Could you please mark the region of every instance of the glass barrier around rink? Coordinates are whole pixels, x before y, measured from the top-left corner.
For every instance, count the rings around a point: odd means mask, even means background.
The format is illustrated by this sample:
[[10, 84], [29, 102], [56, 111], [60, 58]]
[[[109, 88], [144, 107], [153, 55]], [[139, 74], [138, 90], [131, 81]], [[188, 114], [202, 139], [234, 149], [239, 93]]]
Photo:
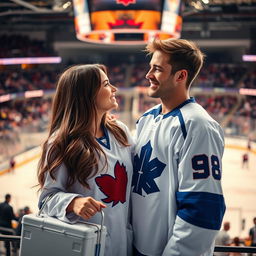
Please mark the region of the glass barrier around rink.
[[0, 163], [7, 161], [11, 161], [9, 160], [17, 155], [27, 151], [42, 144], [45, 139], [47, 135], [47, 128], [48, 120], [37, 119], [39, 120], [33, 120], [30, 124], [19, 127], [12, 127], [12, 129], [5, 129], [0, 131]]
[[255, 141], [256, 137], [256, 119], [252, 119], [252, 118], [239, 115], [234, 115], [230, 120], [227, 125], [224, 129], [227, 136], [236, 136], [250, 138]]
[[[45, 113], [42, 118], [26, 121], [28, 123], [21, 126], [13, 126], [0, 129], [0, 164], [5, 161], [10, 161], [11, 158], [34, 147], [41, 145], [47, 136], [47, 127], [49, 123], [49, 114]], [[143, 101], [137, 92], [133, 93], [129, 96], [127, 92], [120, 95], [123, 102], [119, 102], [120, 107], [117, 111], [112, 111], [116, 118], [125, 123], [131, 131], [134, 131], [136, 122], [143, 113], [144, 107], [148, 109], [150, 104], [157, 104], [157, 102], [146, 101], [146, 97]], [[249, 138], [255, 141], [256, 137], [256, 119], [236, 114], [230, 118], [229, 122], [223, 122], [228, 117], [220, 113], [209, 113], [216, 121], [223, 125], [223, 129], [227, 137], [238, 137]]]

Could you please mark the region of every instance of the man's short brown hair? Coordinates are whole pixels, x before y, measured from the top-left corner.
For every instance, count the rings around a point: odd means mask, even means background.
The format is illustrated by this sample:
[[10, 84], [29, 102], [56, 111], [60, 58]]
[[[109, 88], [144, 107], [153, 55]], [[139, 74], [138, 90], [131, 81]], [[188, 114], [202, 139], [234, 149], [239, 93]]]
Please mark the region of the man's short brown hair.
[[204, 55], [194, 42], [182, 39], [168, 39], [164, 40], [155, 40], [151, 42], [146, 46], [146, 50], [149, 54], [153, 54], [156, 51], [160, 51], [168, 55], [169, 55], [169, 63], [172, 67], [172, 74], [174, 74], [178, 71], [182, 69], [186, 69], [188, 71], [187, 88], [189, 88], [195, 78], [198, 74], [202, 67], [204, 59]]

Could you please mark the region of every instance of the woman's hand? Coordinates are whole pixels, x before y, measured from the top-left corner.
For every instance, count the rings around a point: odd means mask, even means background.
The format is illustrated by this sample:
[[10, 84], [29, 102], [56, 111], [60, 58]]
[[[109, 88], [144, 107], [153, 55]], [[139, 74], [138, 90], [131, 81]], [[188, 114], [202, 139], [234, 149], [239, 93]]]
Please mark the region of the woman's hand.
[[117, 116], [108, 112], [107, 112], [106, 116], [106, 120], [109, 121], [116, 122], [117, 118]]
[[101, 202], [96, 200], [91, 197], [75, 197], [68, 206], [66, 210], [67, 214], [69, 212], [73, 212], [77, 215], [87, 220], [91, 218], [93, 216], [98, 212], [100, 212], [102, 208], [106, 208], [106, 205]]

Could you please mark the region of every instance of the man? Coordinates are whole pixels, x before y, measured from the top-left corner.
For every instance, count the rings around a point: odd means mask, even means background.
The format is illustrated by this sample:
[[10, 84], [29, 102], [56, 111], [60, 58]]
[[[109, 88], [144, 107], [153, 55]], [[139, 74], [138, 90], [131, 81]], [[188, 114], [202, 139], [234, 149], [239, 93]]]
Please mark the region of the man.
[[23, 216], [24, 216], [31, 213], [31, 211], [29, 207], [27, 206], [23, 208], [21, 214], [20, 213], [18, 224], [16, 228], [15, 232], [17, 236], [21, 236], [22, 226], [22, 220]]
[[[6, 230], [5, 231], [1, 231], [2, 234], [9, 235], [14, 235], [14, 230], [11, 230], [12, 228], [12, 220], [14, 220], [18, 221], [18, 219], [14, 214], [12, 206], [9, 204], [11, 200], [11, 196], [10, 194], [6, 194], [5, 197], [5, 201], [1, 203], [0, 204], [0, 227], [6, 228], [10, 230], [10, 231]], [[9, 242], [5, 242], [6, 254], [6, 256], [9, 256], [10, 254], [10, 244]]]
[[169, 39], [161, 41], [157, 40], [148, 44], [146, 49], [152, 56], [150, 63], [150, 68], [146, 76], [149, 81], [148, 95], [154, 98], [160, 98], [161, 104], [154, 107], [148, 111], [138, 120], [136, 129], [137, 135], [134, 163], [134, 171], [132, 183], [132, 219], [134, 234], [134, 245], [135, 255], [160, 256], [189, 256], [212, 255], [214, 247], [214, 239], [221, 226], [222, 219], [225, 211], [225, 207], [221, 184], [222, 164], [222, 157], [224, 149], [224, 138], [222, 129], [194, 99], [189, 97], [190, 86], [202, 67], [204, 56], [194, 43], [180, 39]]
[[246, 167], [248, 170], [249, 164], [249, 155], [246, 151], [242, 156], [242, 168]]
[[253, 220], [254, 225], [252, 228], [251, 227], [249, 231], [249, 235], [251, 242], [251, 246], [256, 247], [256, 217], [254, 217]]
[[[231, 239], [229, 234], [228, 233], [229, 229], [230, 231], [230, 222], [225, 222], [223, 225], [223, 229], [220, 231], [218, 233], [215, 240], [215, 245], [226, 246], [230, 245], [231, 243]], [[228, 256], [229, 254], [230, 253], [219, 252], [217, 253], [213, 254], [215, 255], [222, 256]]]
[[14, 159], [14, 157], [11, 157], [9, 165], [9, 172], [14, 172], [16, 163]]

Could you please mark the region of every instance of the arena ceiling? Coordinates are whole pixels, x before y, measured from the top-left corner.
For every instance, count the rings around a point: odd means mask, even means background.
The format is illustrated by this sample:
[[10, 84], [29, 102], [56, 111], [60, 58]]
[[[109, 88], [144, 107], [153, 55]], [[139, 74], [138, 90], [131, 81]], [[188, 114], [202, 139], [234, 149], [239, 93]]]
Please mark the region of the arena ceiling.
[[[182, 14], [183, 18], [183, 23], [182, 32], [184, 38], [207, 40], [207, 46], [209, 39], [213, 40], [210, 46], [214, 46], [220, 43], [220, 39], [226, 40], [225, 44], [228, 47], [231, 41], [235, 39], [239, 45], [248, 47], [255, 40], [256, 34], [256, 0], [183, 0]], [[17, 32], [22, 31], [34, 31], [41, 30], [48, 31], [51, 37], [52, 31], [62, 31], [63, 38], [58, 32], [57, 40], [69, 41], [70, 37], [66, 40], [66, 34], [71, 34], [73, 38], [74, 30], [73, 11], [72, 0], [0, 0], [0, 32], [4, 33], [7, 31]]]
[[[1, 0], [0, 5], [0, 20], [1, 24], [14, 24], [18, 25], [22, 23], [43, 23], [48, 21], [53, 23], [60, 22], [73, 21], [73, 15], [72, 0], [38, 0], [40, 1], [32, 0]], [[256, 0], [183, 0], [182, 17], [183, 15], [185, 21], [222, 21], [229, 20], [227, 21], [256, 22]]]

